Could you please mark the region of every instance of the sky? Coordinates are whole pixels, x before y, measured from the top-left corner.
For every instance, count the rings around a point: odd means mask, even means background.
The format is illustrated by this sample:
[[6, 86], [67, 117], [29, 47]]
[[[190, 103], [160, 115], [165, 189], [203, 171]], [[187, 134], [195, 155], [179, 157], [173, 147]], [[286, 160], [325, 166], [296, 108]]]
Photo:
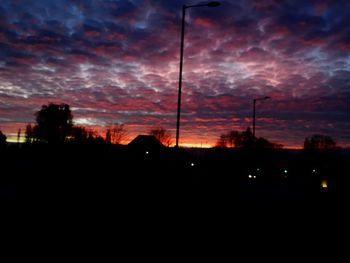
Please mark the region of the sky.
[[[233, 130], [242, 131], [252, 126], [253, 100], [267, 96], [272, 99], [256, 101], [256, 136], [281, 144], [286, 148], [302, 147], [305, 138], [317, 134], [330, 135], [341, 147], [350, 147], [350, 1], [346, 0], [223, 0], [220, 7], [199, 7], [186, 10], [180, 136], [180, 146], [214, 146], [220, 135]], [[175, 144], [182, 6], [208, 3], [204, 1], [182, 0], [0, 0], [0, 130], [11, 140], [16, 140], [18, 129], [24, 130], [28, 123], [35, 124], [35, 112], [48, 103], [65, 103], [71, 106], [75, 125], [94, 129], [104, 135], [106, 128], [115, 123], [124, 124], [130, 140], [139, 134], [147, 134], [152, 129], [160, 127], [170, 130]]]

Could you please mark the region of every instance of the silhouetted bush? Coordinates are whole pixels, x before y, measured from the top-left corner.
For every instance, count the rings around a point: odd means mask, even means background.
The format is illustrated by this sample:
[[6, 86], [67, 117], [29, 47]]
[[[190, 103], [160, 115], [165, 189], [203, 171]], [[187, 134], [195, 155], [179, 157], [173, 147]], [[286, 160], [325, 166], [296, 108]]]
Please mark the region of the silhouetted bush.
[[265, 149], [282, 148], [283, 146], [279, 144], [273, 143], [264, 138], [260, 137], [261, 138], [254, 138], [253, 134], [249, 126], [245, 131], [241, 132], [235, 131], [231, 131], [226, 134], [222, 134], [217, 142], [216, 146], [219, 147], [224, 147], [247, 148], [258, 148]]
[[304, 145], [304, 149], [307, 150], [333, 150], [338, 148], [335, 141], [331, 137], [327, 135], [316, 134], [309, 138], [305, 138]]

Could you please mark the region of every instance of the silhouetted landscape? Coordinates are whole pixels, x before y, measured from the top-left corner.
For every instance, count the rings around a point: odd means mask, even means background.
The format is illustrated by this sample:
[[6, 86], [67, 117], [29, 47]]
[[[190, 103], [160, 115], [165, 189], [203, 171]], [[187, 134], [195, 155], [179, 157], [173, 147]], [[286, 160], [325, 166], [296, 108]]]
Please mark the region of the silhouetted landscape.
[[137, 145], [79, 144], [69, 143], [55, 146], [35, 144], [12, 144], [1, 150], [2, 170], [2, 200], [17, 201], [28, 203], [77, 202], [105, 202], [112, 203], [147, 202], [165, 205], [171, 203], [194, 202], [200, 206], [215, 206], [239, 204], [262, 206], [278, 205], [282, 206], [295, 205], [302, 206], [310, 202], [320, 205], [341, 203], [349, 198], [349, 178], [346, 171], [349, 166], [349, 150], [317, 151], [273, 149], [260, 150], [221, 148], [203, 149], [199, 148], [179, 149], [145, 142]]
[[[161, 140], [169, 144], [170, 136], [165, 129], [154, 129], [147, 135], [140, 135], [126, 145], [111, 142], [117, 134], [119, 139], [126, 131], [121, 127], [115, 131], [108, 130], [105, 139], [92, 132], [88, 132], [82, 127], [76, 127], [72, 124], [73, 116], [68, 105], [45, 104], [35, 115], [37, 124], [33, 126], [27, 126], [25, 143], [6, 143], [6, 135], [2, 140], [0, 152], [2, 161], [1, 200], [10, 202], [37, 203], [48, 205], [63, 203], [68, 204], [93, 202], [129, 206], [133, 205], [162, 207], [171, 206], [193, 206], [205, 208], [220, 208], [236, 206], [244, 207], [288, 209], [292, 207], [306, 207], [310, 205], [315, 207], [334, 206], [340, 205], [349, 199], [349, 177], [347, 171], [350, 164], [350, 150], [339, 148], [330, 137], [318, 135], [305, 139], [304, 150], [291, 150], [269, 143], [266, 139], [253, 137], [249, 128], [244, 133], [232, 132], [219, 138], [217, 147], [209, 148], [180, 148], [163, 145]], [[231, 147], [226, 146], [231, 142]]]
[[[182, 222], [188, 229], [197, 228], [199, 236], [207, 234], [208, 229], [225, 233], [230, 228], [246, 231], [260, 229], [270, 231], [269, 225], [285, 231], [299, 221], [304, 227], [320, 221], [328, 232], [341, 221], [350, 201], [350, 150], [349, 33], [350, 1], [284, 1], [256, 0], [189, 1], [80, 0], [70, 1], [57, 0], [43, 1], [6, 1], [0, 1], [0, 199], [2, 206], [11, 208], [12, 212], [3, 211], [28, 223], [31, 215], [40, 215], [45, 223], [46, 216], [70, 223], [74, 215], [78, 215], [77, 226], [89, 217], [98, 228], [110, 224], [105, 231], [109, 233], [111, 227], [145, 229], [163, 223], [166, 230], [180, 228]], [[89, 236], [90, 226], [83, 229]]]

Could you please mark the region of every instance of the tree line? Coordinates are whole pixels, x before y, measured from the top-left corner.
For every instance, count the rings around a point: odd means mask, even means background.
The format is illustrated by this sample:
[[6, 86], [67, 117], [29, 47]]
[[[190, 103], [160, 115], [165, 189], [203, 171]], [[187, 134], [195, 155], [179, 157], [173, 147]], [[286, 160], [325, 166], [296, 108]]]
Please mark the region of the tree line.
[[[27, 124], [25, 131], [25, 143], [37, 143], [58, 144], [67, 142], [86, 143], [88, 142], [114, 144], [118, 145], [125, 143], [128, 138], [128, 132], [123, 124], [116, 123], [107, 127], [104, 138], [95, 131], [81, 126], [77, 126], [73, 124], [73, 116], [69, 104], [57, 104], [51, 103], [47, 105], [43, 105], [39, 111], [35, 113], [36, 124]], [[283, 145], [271, 142], [263, 137], [256, 138], [249, 127], [243, 132], [233, 130], [220, 135], [216, 143], [216, 147], [245, 148], [278, 149], [283, 147]], [[304, 149], [308, 150], [312, 149], [323, 150], [335, 149], [339, 148], [334, 140], [329, 135], [315, 134], [310, 137], [305, 138], [304, 143]], [[169, 147], [172, 143], [172, 139], [170, 131], [160, 127], [149, 130], [149, 134], [154, 136], [164, 145]], [[6, 137], [0, 130], [0, 147], [6, 146]], [[17, 136], [20, 137], [20, 129]]]
[[[66, 104], [55, 104], [51, 103], [47, 105], [43, 105], [39, 111], [35, 113], [36, 125], [29, 124], [26, 126], [25, 135], [25, 143], [38, 143], [59, 144], [67, 142], [71, 142], [84, 143], [89, 142], [100, 143], [115, 144], [117, 145], [125, 143], [128, 138], [128, 133], [124, 125], [124, 124], [115, 123], [107, 128], [104, 137], [99, 134], [95, 131], [81, 126], [77, 126], [73, 124], [73, 115], [70, 109], [70, 106]], [[155, 128], [149, 131], [149, 134], [154, 136], [166, 146], [170, 146], [172, 142], [170, 132], [165, 129], [160, 127], [161, 128]]]
[[[278, 149], [283, 148], [283, 145], [271, 142], [263, 137], [255, 138], [249, 126], [245, 131], [241, 132], [237, 131], [231, 131], [220, 136], [216, 144], [217, 147], [245, 148], [272, 149]], [[333, 138], [327, 135], [315, 134], [310, 137], [305, 137], [303, 148], [306, 150], [330, 150], [339, 149], [340, 147], [338, 146]]]
[[256, 138], [253, 134], [249, 126], [245, 131], [241, 132], [237, 131], [234, 130], [227, 133], [221, 135], [218, 140], [216, 146], [219, 147], [225, 147], [246, 148], [281, 148], [284, 146], [283, 145], [270, 142], [270, 141], [262, 137]]

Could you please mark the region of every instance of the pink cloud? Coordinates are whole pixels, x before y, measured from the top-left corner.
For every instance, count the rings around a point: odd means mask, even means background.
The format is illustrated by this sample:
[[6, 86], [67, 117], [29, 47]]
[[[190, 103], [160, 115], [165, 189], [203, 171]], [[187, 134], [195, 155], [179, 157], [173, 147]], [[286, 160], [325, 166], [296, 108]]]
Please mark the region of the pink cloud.
[[84, 34], [86, 37], [91, 38], [97, 38], [101, 36], [101, 33], [97, 31], [85, 31]]
[[[251, 124], [252, 99], [259, 96], [272, 96], [271, 100], [259, 106], [259, 119], [260, 135], [292, 147], [307, 134], [317, 130], [328, 131], [331, 123], [335, 136], [337, 132], [343, 142], [348, 140], [345, 134], [349, 101], [347, 94], [349, 66], [345, 54], [350, 48], [345, 37], [347, 32], [340, 20], [336, 23], [337, 33], [331, 33], [336, 21], [330, 16], [335, 9], [339, 17], [346, 17], [329, 2], [323, 5], [292, 2], [293, 12], [289, 12], [284, 4], [273, 1], [252, 1], [248, 0], [234, 6], [226, 2], [225, 9], [215, 9], [215, 13], [191, 13], [193, 20], [187, 24], [185, 39], [181, 127], [181, 142], [215, 143], [220, 134], [233, 129], [243, 130]], [[54, 12], [55, 17], [49, 20], [39, 11], [25, 6], [21, 7], [34, 17], [40, 17], [42, 24], [8, 23], [6, 15], [2, 25], [7, 25], [0, 35], [4, 57], [0, 65], [0, 97], [4, 106], [0, 112], [2, 119], [0, 128], [15, 133], [9, 122], [22, 123], [34, 122], [34, 113], [44, 104], [51, 102], [66, 103], [77, 109], [73, 114], [75, 118], [92, 118], [103, 124], [92, 128], [104, 131], [103, 123], [124, 122], [133, 134], [144, 133], [154, 126], [164, 126], [175, 134], [178, 83], [181, 5], [177, 3], [159, 2], [151, 5], [147, 0], [137, 7], [129, 1], [115, 3], [103, 1], [85, 1], [78, 6], [78, 11], [67, 4], [65, 12]], [[174, 6], [179, 7], [178, 12], [174, 12]], [[336, 116], [343, 116], [341, 121]]]
[[198, 17], [194, 19], [193, 23], [198, 26], [209, 28], [213, 28], [214, 27], [214, 23], [211, 19], [199, 17]]
[[337, 43], [336, 46], [336, 47], [342, 51], [348, 51], [346, 52], [350, 51], [350, 43], [348, 42], [339, 42], [341, 43]]

